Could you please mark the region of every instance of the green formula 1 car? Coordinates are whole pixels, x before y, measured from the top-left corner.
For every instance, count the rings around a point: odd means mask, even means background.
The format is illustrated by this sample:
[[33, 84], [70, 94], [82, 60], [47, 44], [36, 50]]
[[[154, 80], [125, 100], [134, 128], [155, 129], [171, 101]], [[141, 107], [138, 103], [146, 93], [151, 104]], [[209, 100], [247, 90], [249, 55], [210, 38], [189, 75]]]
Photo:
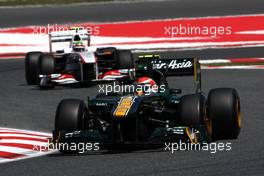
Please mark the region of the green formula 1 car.
[[[199, 143], [210, 142], [217, 139], [234, 139], [238, 137], [241, 127], [241, 116], [239, 95], [235, 89], [231, 88], [220, 88], [212, 89], [206, 97], [201, 90], [201, 72], [200, 65], [197, 59], [193, 58], [165, 59], [161, 59], [158, 57], [141, 56], [136, 62], [135, 79], [135, 84], [128, 85], [133, 87], [141, 85], [140, 90], [138, 88], [124, 92], [111, 92], [106, 94], [102, 93], [93, 98], [86, 101], [75, 99], [64, 99], [58, 104], [55, 120], [55, 127], [52, 140], [54, 144], [89, 143], [98, 143], [100, 148], [110, 148], [116, 145], [123, 145], [127, 144], [156, 146], [171, 141], [183, 141], [191, 143]], [[182, 95], [181, 90], [174, 88], [170, 88], [166, 80], [166, 76], [193, 76], [196, 90], [193, 94]], [[77, 153], [79, 149], [59, 148], [62, 153]], [[143, 78], [145, 85], [136, 81]], [[142, 89], [142, 87], [147, 86], [147, 89]], [[129, 86], [120, 84], [120, 86]], [[152, 81], [147, 82], [147, 79]]]

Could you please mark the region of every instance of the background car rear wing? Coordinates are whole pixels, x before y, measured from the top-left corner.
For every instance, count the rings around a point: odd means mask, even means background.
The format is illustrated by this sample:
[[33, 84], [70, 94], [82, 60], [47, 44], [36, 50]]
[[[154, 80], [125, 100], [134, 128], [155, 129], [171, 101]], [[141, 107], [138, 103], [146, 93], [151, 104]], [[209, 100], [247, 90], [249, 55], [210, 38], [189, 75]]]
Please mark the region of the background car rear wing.
[[197, 58], [165, 58], [161, 59], [159, 55], [142, 55], [144, 56], [139, 56], [139, 58], [136, 62], [136, 76], [139, 75], [145, 74], [150, 76], [152, 72], [156, 70], [160, 72], [165, 76], [193, 76], [196, 90], [196, 92], [201, 92], [201, 69], [200, 64]]
[[49, 49], [51, 53], [52, 51], [52, 43], [65, 42], [72, 42], [73, 38], [75, 35], [79, 35], [82, 41], [87, 41], [87, 45], [89, 48], [90, 44], [90, 35], [86, 29], [82, 27], [72, 27], [70, 28], [65, 28], [65, 30], [64, 31], [52, 32], [49, 35]]

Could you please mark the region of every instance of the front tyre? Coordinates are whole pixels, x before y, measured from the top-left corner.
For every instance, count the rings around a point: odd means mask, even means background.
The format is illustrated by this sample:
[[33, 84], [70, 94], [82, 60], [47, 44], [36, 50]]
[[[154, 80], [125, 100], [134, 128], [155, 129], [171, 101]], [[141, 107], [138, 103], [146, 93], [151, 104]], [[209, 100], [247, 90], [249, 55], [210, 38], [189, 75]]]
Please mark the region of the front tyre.
[[185, 95], [181, 97], [180, 102], [180, 116], [182, 125], [186, 126], [197, 127], [205, 123], [205, 98], [203, 95], [199, 94], [188, 94], [190, 95]]
[[39, 60], [39, 64], [40, 74], [45, 75], [49, 75], [54, 73], [55, 71], [55, 61], [52, 55], [50, 54], [44, 54], [40, 56]]
[[51, 54], [44, 54], [40, 56], [39, 61], [39, 71], [42, 76], [42, 78], [40, 78], [39, 85], [41, 89], [50, 89], [55, 88], [55, 84], [53, 83], [51, 78], [50, 75], [54, 73], [55, 73], [55, 60]]
[[[83, 130], [87, 128], [88, 116], [88, 111], [85, 104], [82, 100], [74, 99], [63, 99], [59, 104], [57, 108], [55, 120], [55, 129], [56, 131], [67, 130], [72, 131]], [[60, 153], [71, 154], [75, 154], [79, 152], [78, 150], [72, 150], [69, 148], [65, 147], [63, 148], [59, 148]]]
[[42, 54], [42, 52], [30, 52], [26, 54], [25, 61], [25, 75], [26, 81], [28, 85], [34, 85], [38, 84], [39, 78], [39, 58]]
[[207, 116], [206, 101], [205, 97], [201, 94], [188, 94], [190, 95], [186, 95], [182, 96], [180, 100], [179, 113], [181, 121], [181, 124], [184, 126], [192, 127], [196, 129], [201, 130], [202, 135], [204, 139], [201, 140], [205, 140], [208, 142], [212, 141], [211, 140], [212, 130], [212, 119]]
[[232, 88], [216, 88], [218, 89], [213, 89], [209, 92], [208, 99], [208, 113], [211, 118], [212, 118], [213, 130], [213, 138], [214, 140], [219, 139], [236, 139], [238, 136], [240, 132], [242, 122], [240, 106], [240, 101], [239, 96], [236, 90]]

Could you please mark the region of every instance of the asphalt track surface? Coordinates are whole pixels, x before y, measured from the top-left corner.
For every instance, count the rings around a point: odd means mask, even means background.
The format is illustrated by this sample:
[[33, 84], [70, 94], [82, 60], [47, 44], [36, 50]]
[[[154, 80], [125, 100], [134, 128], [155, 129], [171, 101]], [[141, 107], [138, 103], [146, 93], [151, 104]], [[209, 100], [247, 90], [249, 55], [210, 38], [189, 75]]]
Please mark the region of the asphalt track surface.
[[[173, 154], [163, 151], [163, 149], [147, 150], [125, 153], [91, 153], [75, 156], [62, 155], [57, 153], [46, 156], [13, 162], [0, 165], [0, 175], [55, 175], [59, 176], [64, 175], [234, 175], [264, 175], [264, 152], [263, 127], [264, 123], [263, 112], [264, 97], [263, 92], [264, 88], [263, 77], [264, 74], [262, 70], [203, 70], [203, 88], [206, 93], [212, 88], [219, 87], [233, 87], [237, 89], [240, 95], [242, 105], [243, 127], [238, 140], [232, 140], [232, 150], [228, 152], [224, 151], [219, 151], [213, 155], [207, 151], [180, 151]], [[1, 126], [40, 131], [49, 132], [53, 129], [54, 118], [56, 107], [60, 100], [64, 98], [77, 98], [86, 99], [86, 96], [94, 96], [98, 91], [98, 84], [87, 88], [73, 88], [59, 87], [50, 91], [41, 91], [34, 86], [26, 86], [24, 78], [24, 64], [23, 60], [0, 60], [0, 118]], [[139, 3], [133, 4], [122, 4], [123, 15], [113, 17], [114, 15], [106, 17], [100, 15], [94, 18], [81, 19], [86, 20], [100, 21], [138, 19], [161, 18], [166, 18], [182, 16], [202, 16], [225, 15], [247, 13], [260, 13], [264, 11], [260, 7], [261, 2], [251, 1], [246, 4], [244, 0], [238, 2], [236, 1], [203, 1], [194, 5], [188, 0], [174, 6], [174, 11], [164, 9], [171, 9], [173, 2], [156, 2], [150, 3], [150, 6], [157, 3], [156, 7], [161, 8], [163, 13], [156, 13], [154, 8], [143, 13], [144, 6], [136, 6], [139, 8], [138, 13], [131, 13], [129, 9]], [[176, 54], [177, 56], [194, 55], [202, 57], [214, 58], [235, 57], [246, 55], [246, 57], [263, 57], [264, 54], [261, 48], [245, 48], [243, 49], [215, 50], [171, 52], [168, 55]], [[2, 17], [3, 9], [0, 9], [0, 20], [1, 26], [24, 25], [37, 23], [33, 12], [32, 18], [26, 18], [28, 13], [19, 13], [24, 15], [20, 22], [16, 21], [8, 22], [12, 17], [18, 17], [15, 13], [7, 17]], [[183, 93], [191, 91], [192, 84], [189, 79], [168, 78], [171, 87], [183, 88]], [[66, 15], [57, 21], [64, 20], [63, 22], [70, 22], [74, 19], [69, 11], [60, 9]], [[50, 23], [54, 22], [51, 17], [37, 20], [43, 23], [49, 22]], [[100, 5], [85, 8], [100, 8]], [[104, 10], [110, 13], [111, 8]], [[84, 13], [89, 17], [89, 12]], [[110, 6], [120, 6], [116, 4]], [[204, 7], [200, 10], [198, 7]], [[214, 8], [206, 8], [209, 6]], [[184, 11], [182, 7], [186, 7]], [[3, 18], [7, 21], [3, 22]]]
[[[263, 145], [263, 105], [264, 101], [263, 94], [264, 85], [261, 79], [263, 76], [263, 70], [203, 70], [203, 87], [205, 92], [208, 92], [210, 88], [219, 87], [235, 87], [239, 92], [242, 104], [243, 122], [243, 128], [238, 140], [232, 140], [232, 150], [228, 152], [224, 151], [219, 151], [213, 155], [207, 151], [180, 151], [173, 154], [163, 151], [163, 149], [153, 150], [145, 150], [128, 153], [112, 153], [107, 154], [99, 153], [89, 153], [77, 156], [66, 156], [57, 153], [42, 157], [18, 161], [0, 165], [1, 173], [5, 173], [4, 175], [107, 175], [174, 175], [178, 174], [183, 175], [232, 175], [259, 175], [263, 174], [264, 156]], [[85, 99], [87, 95], [93, 96], [98, 90], [98, 85], [88, 88], [72, 88], [58, 87], [54, 90], [48, 91], [41, 91], [34, 86], [26, 86], [24, 79], [23, 61], [19, 60], [0, 60], [1, 101], [0, 103], [1, 111], [0, 116], [1, 126], [5, 125], [11, 127], [49, 132], [53, 127], [54, 117], [56, 106], [62, 98], [78, 98]], [[184, 79], [170, 78], [169, 80], [171, 87], [179, 87], [183, 89], [185, 93], [191, 91], [193, 85], [190, 79]]]
[[149, 1], [145, 2], [129, 3], [118, 3], [94, 5], [85, 5], [61, 6], [20, 8], [13, 8], [4, 9], [0, 8], [0, 27], [14, 27], [27, 25], [48, 24], [58, 24], [72, 22], [85, 22], [89, 21], [98, 22], [121, 21], [134, 20], [159, 19], [167, 18], [190, 17], [213, 16], [249, 14], [256, 14], [263, 13], [264, 1], [258, 0], [184, 0], [154, 0], [153, 2]]

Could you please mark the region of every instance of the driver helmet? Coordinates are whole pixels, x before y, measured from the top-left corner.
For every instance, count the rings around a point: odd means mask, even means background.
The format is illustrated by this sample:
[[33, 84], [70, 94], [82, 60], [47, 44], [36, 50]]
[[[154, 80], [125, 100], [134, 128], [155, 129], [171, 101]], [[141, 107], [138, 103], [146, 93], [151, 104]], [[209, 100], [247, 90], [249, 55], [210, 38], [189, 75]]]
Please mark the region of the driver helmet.
[[136, 90], [137, 95], [141, 96], [142, 95], [149, 95], [149, 94], [158, 92], [158, 87], [156, 83], [152, 78], [148, 77], [144, 77], [146, 76], [142, 77], [141, 77], [137, 79], [136, 84], [137, 85]]
[[85, 51], [85, 47], [84, 43], [81, 39], [80, 36], [76, 35], [74, 38], [72, 45], [73, 51], [78, 52], [80, 52]]

